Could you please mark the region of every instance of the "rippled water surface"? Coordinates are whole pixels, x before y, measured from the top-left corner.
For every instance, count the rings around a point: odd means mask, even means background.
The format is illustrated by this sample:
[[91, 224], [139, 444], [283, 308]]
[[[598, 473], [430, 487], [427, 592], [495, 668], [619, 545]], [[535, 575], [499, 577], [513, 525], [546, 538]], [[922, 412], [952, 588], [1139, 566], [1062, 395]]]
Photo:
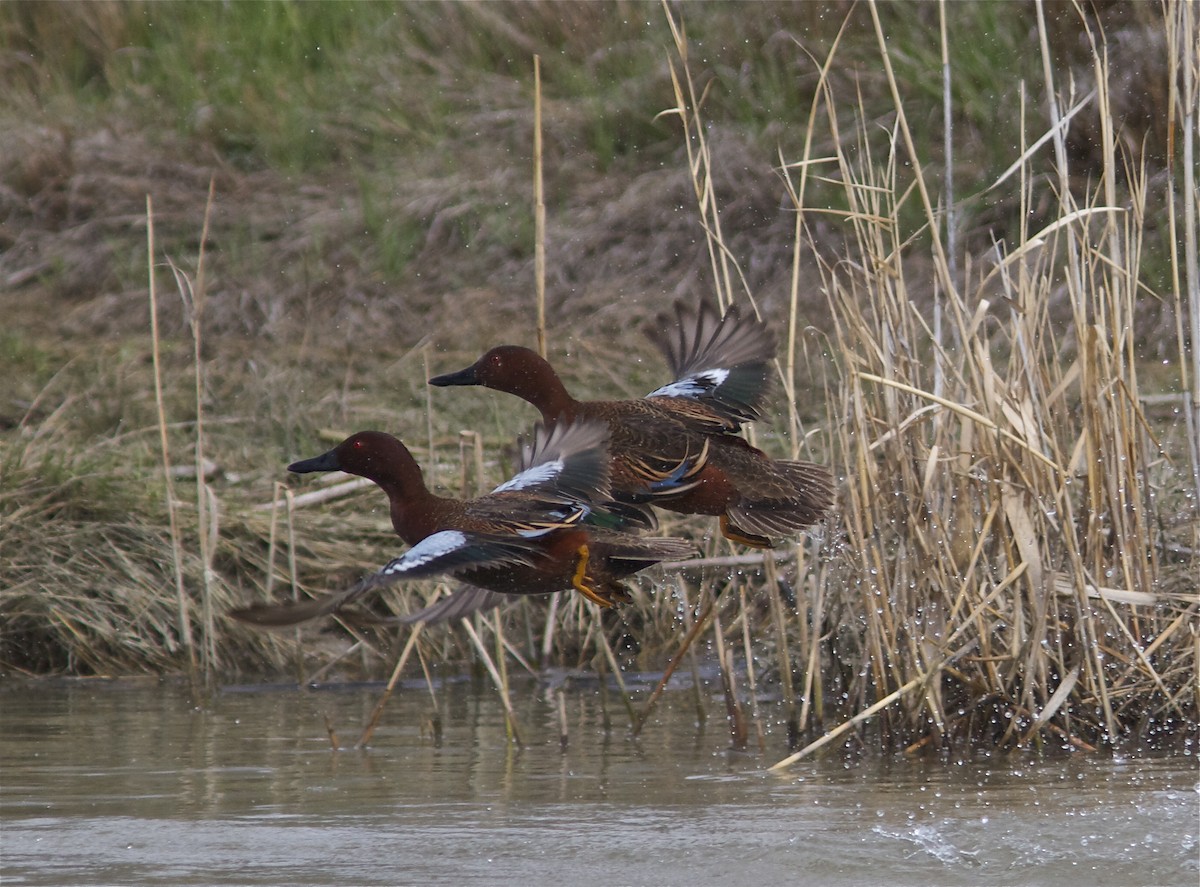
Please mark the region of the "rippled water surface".
[[706, 726], [698, 726], [693, 694], [673, 692], [637, 741], [628, 737], [626, 710], [591, 684], [568, 686], [564, 695], [569, 742], [560, 748], [557, 697], [542, 684], [519, 687], [515, 700], [525, 748], [510, 745], [496, 692], [466, 683], [442, 685], [435, 702], [423, 687], [407, 687], [392, 698], [369, 751], [333, 751], [327, 724], [342, 745], [352, 746], [379, 693], [378, 687], [299, 691], [293, 688], [228, 688], [198, 706], [181, 686], [74, 684], [0, 687], [0, 880], [5, 884], [527, 884], [531, 885], [882, 884], [1192, 885], [1198, 882], [1197, 768], [1194, 756], [1115, 759], [1099, 755], [1046, 759], [993, 755], [969, 763], [873, 758], [849, 763], [833, 758], [802, 764], [782, 777], [764, 771], [787, 753], [782, 737], [768, 734], [765, 753], [732, 753], [716, 699]]

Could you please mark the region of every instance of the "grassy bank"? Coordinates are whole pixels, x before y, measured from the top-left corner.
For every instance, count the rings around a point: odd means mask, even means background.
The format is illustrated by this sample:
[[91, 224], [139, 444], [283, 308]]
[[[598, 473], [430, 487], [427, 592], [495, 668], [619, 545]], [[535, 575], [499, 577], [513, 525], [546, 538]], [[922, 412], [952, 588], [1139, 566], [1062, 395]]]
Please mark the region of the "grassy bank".
[[[338, 588], [397, 552], [377, 490], [305, 506], [281, 467], [360, 427], [398, 431], [440, 485], [469, 494], [504, 477], [533, 411], [481, 391], [429, 391], [424, 378], [465, 364], [497, 341], [534, 344], [532, 54], [542, 56], [548, 328], [551, 355], [578, 394], [636, 396], [663, 382], [661, 361], [637, 330], [672, 297], [690, 294], [754, 304], [781, 332], [776, 414], [754, 431], [764, 449], [831, 463], [842, 480], [837, 511], [816, 535], [763, 560], [729, 547], [706, 522], [664, 518], [664, 529], [702, 542], [704, 564], [650, 575], [621, 612], [600, 614], [574, 598], [522, 602], [465, 629], [425, 628], [410, 649], [422, 665], [479, 661], [620, 670], [661, 667], [699, 618], [694, 654], [721, 662], [735, 742], [754, 743], [780, 723], [796, 744], [825, 735], [898, 747], [1002, 743], [1086, 747], [1174, 740], [1197, 726], [1197, 496], [1186, 392], [1194, 391], [1195, 256], [1186, 250], [1197, 197], [1185, 159], [1195, 122], [1195, 28], [1184, 5], [1112, 7], [1097, 21], [1061, 5], [949, 4], [943, 37], [938, 5], [694, 5], [674, 19], [654, 4], [298, 5], [110, 3], [60, 7], [5, 5], [4, 255], [7, 313], [0, 366], [13, 391], [0, 406], [0, 655], [8, 672], [190, 671], [212, 681], [238, 673], [386, 675], [409, 634], [320, 625], [295, 637], [252, 632], [221, 617], [234, 603]], [[410, 612], [446, 588], [424, 582], [385, 595], [380, 612]]]

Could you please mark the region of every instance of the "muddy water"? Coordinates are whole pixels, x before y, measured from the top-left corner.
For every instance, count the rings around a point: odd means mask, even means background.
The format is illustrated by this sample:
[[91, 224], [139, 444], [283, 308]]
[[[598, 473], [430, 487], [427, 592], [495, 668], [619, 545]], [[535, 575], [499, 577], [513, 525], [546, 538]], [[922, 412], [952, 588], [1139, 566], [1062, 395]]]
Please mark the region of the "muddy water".
[[766, 753], [730, 753], [718, 699], [708, 701], [711, 718], [699, 726], [693, 694], [672, 691], [639, 740], [629, 739], [624, 708], [587, 681], [565, 686], [568, 746], [560, 748], [557, 697], [545, 684], [520, 686], [515, 699], [526, 748], [516, 751], [506, 738], [503, 712], [492, 689], [463, 682], [439, 686], [436, 702], [422, 685], [407, 686], [393, 698], [369, 751], [332, 751], [327, 722], [344, 745], [352, 745], [379, 692], [375, 687], [308, 691], [263, 687], [226, 688], [198, 707], [178, 686], [92, 684], [0, 686], [0, 882], [6, 885], [189, 884], [365, 885], [370, 884], [672, 885], [729, 884], [928, 884], [1195, 885], [1198, 880], [1196, 757], [1115, 759], [1083, 755], [1050, 760], [994, 755], [963, 763], [872, 758], [807, 762], [781, 778], [763, 771], [787, 752], [779, 732], [766, 735]]

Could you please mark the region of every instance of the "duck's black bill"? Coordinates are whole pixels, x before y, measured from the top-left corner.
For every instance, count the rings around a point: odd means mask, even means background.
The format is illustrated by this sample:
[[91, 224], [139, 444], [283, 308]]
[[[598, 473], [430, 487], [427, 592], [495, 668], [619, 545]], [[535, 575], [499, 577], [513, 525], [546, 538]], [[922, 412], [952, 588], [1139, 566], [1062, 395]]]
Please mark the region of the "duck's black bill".
[[466, 386], [479, 384], [478, 383], [475, 367], [472, 366], [456, 372], [436, 376], [428, 380], [428, 384], [440, 387], [457, 386]]
[[331, 450], [319, 456], [295, 462], [288, 466], [288, 471], [295, 473], [301, 473], [324, 472], [340, 470], [340, 465], [335, 451]]

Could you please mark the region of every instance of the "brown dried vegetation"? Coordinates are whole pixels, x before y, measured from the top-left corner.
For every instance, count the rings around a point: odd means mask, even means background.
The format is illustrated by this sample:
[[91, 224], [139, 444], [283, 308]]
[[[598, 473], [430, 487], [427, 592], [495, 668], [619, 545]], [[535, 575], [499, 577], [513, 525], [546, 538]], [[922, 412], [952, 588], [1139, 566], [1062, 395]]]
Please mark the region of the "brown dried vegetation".
[[[0, 9], [8, 101], [0, 121], [0, 374], [0, 659], [6, 671], [106, 674], [135, 671], [381, 675], [395, 657], [395, 631], [326, 626], [297, 637], [252, 632], [220, 617], [236, 602], [339, 587], [397, 552], [378, 490], [290, 511], [283, 466], [346, 432], [373, 426], [399, 433], [441, 485], [467, 493], [504, 477], [533, 413], [486, 392], [430, 392], [423, 381], [501, 341], [534, 345], [531, 53], [543, 55], [549, 355], [580, 394], [637, 396], [663, 381], [661, 360], [636, 331], [672, 297], [695, 294], [754, 303], [781, 331], [779, 415], [755, 431], [765, 449], [830, 462], [844, 480], [838, 510], [818, 535], [760, 564], [722, 565], [733, 554], [704, 522], [665, 517], [663, 530], [703, 540], [712, 565], [649, 576], [623, 611], [600, 615], [578, 600], [526, 601], [480, 623], [521, 660], [601, 669], [660, 666], [706, 602], [717, 601], [705, 637], [734, 697], [769, 688], [794, 739], [870, 712], [884, 745], [1169, 742], [1197, 726], [1197, 510], [1184, 393], [1194, 384], [1184, 239], [1183, 114], [1195, 105], [1195, 24], [1180, 5], [1116, 4], [1084, 22], [1071, 4], [1006, 8], [1040, 78], [1043, 57], [1058, 80], [1059, 114], [1083, 106], [1039, 151], [1026, 149], [1051, 128], [1044, 82], [1026, 84], [1025, 129], [988, 132], [997, 103], [1020, 106], [1022, 76], [954, 65], [956, 215], [944, 214], [940, 106], [908, 97], [940, 93], [940, 75], [892, 46], [885, 66], [869, 4], [764, 4], [750, 17], [719, 3], [687, 8], [689, 36], [672, 35], [658, 5], [415, 4], [381, 27], [375, 56], [348, 72], [345, 105], [321, 105], [318, 74], [279, 104], [311, 102], [312, 150], [292, 156], [247, 123], [273, 106], [247, 84], [243, 102], [164, 106], [131, 63], [153, 3], [119, 2], [70, 6], [11, 3]], [[461, 663], [481, 655], [462, 631], [425, 629], [413, 648], [424, 662]], [[937, 5], [918, 4], [914, 15], [880, 7], [878, 28], [897, 40], [937, 37]], [[153, 220], [163, 406], [157, 407], [146, 273], [148, 220]], [[421, 582], [382, 597], [380, 613], [409, 613], [446, 588]], [[165, 489], [159, 415], [176, 477]], [[97, 90], [106, 99], [69, 105], [62, 96]], [[202, 242], [209, 183], [216, 196]]]

